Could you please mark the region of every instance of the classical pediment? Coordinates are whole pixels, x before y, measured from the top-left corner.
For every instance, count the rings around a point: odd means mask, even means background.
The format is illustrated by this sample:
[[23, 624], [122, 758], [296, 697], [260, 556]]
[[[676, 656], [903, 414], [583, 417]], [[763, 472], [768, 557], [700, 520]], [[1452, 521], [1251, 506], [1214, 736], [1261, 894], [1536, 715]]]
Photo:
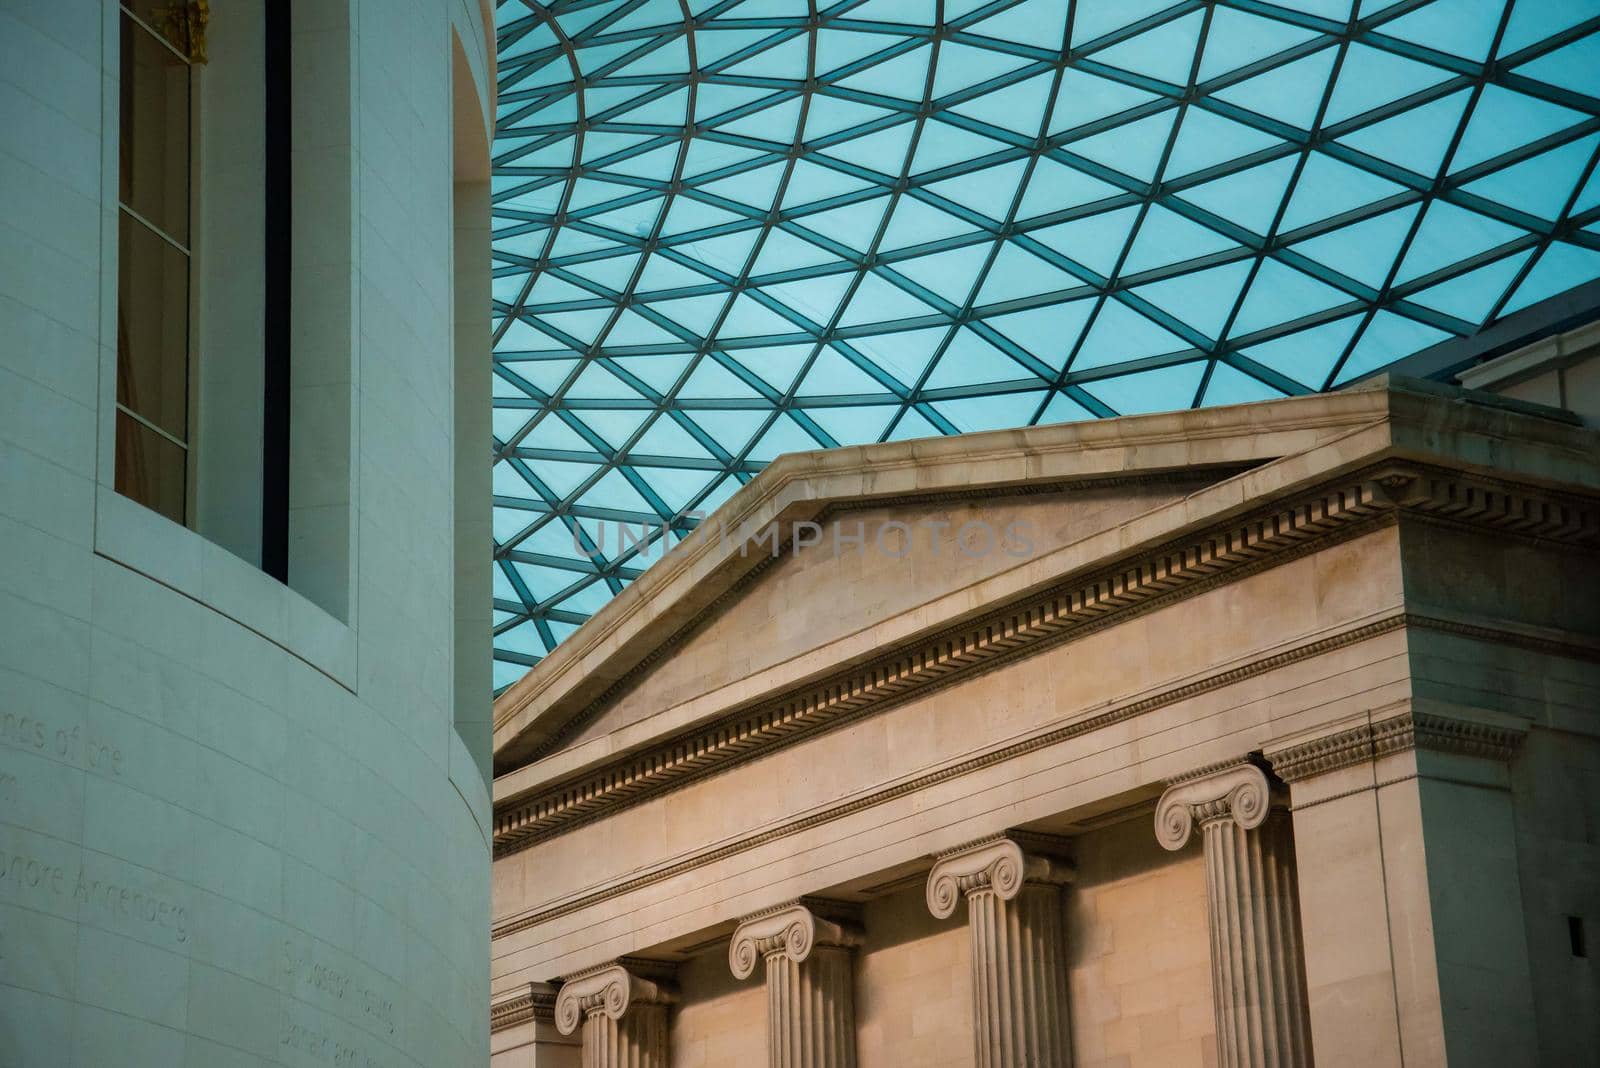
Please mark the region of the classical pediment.
[[[1431, 386], [1382, 384], [1372, 389], [1252, 405], [785, 456], [769, 468], [496, 702], [497, 803], [547, 793], [665, 745], [700, 745], [699, 735], [734, 732], [720, 749], [739, 748], [739, 732], [782, 734], [789, 709], [858, 702], [847, 690], [865, 686], [877, 701], [892, 696], [900, 674], [937, 677], [942, 642], [976, 642], [970, 656], [981, 659], [1008, 648], [1008, 639], [966, 636], [973, 625], [991, 628], [1071, 603], [1077, 626], [1137, 586], [1143, 596], [1213, 573], [1205, 558], [1246, 562], [1255, 550], [1232, 550], [1231, 539], [1280, 546], [1387, 505], [1373, 471], [1390, 457], [1426, 455], [1443, 411], [1486, 440], [1498, 438], [1497, 420], [1518, 419], [1524, 438], [1542, 421], [1507, 415], [1506, 406], [1442, 405]], [[1282, 505], [1286, 516], [1232, 526], [1243, 516]], [[641, 783], [656, 771], [629, 767]], [[1364, 468], [1348, 486], [1334, 482]]]

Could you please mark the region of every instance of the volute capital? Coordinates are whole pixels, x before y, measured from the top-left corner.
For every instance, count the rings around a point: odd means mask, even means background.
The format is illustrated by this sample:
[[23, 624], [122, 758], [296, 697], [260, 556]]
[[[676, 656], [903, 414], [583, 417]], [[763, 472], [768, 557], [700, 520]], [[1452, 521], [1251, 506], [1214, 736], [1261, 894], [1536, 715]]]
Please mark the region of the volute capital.
[[1065, 861], [1026, 851], [1013, 834], [984, 840], [940, 856], [930, 871], [926, 889], [926, 900], [931, 913], [940, 920], [951, 916], [962, 898], [981, 891], [992, 891], [1002, 900], [1013, 900], [1027, 882], [1060, 883], [1070, 881], [1073, 869]]
[[1240, 762], [1201, 770], [1174, 782], [1162, 795], [1156, 807], [1155, 832], [1159, 843], [1170, 852], [1180, 849], [1187, 843], [1196, 821], [1202, 825], [1230, 818], [1244, 830], [1256, 829], [1265, 820], [1273, 801], [1272, 787], [1263, 771], [1254, 764]]
[[746, 979], [752, 974], [759, 960], [781, 956], [799, 963], [807, 959], [816, 945], [853, 946], [861, 943], [860, 933], [853, 925], [821, 917], [802, 902], [795, 902], [746, 918], [735, 931], [729, 949], [729, 963], [735, 979]]
[[611, 963], [577, 973], [563, 982], [556, 999], [554, 1017], [558, 1032], [568, 1036], [578, 1029], [585, 1017], [602, 1012], [612, 1019], [620, 1019], [633, 1003], [669, 1003], [675, 1000], [672, 990], [666, 985], [635, 974], [619, 963]]

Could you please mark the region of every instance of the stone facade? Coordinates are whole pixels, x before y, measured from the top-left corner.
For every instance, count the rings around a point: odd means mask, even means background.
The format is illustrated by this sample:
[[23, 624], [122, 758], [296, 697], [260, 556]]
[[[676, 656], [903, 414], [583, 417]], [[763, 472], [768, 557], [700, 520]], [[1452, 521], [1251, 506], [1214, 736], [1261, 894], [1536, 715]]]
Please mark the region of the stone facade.
[[[1575, 822], [1552, 813], [1551, 792], [1591, 815], [1599, 741], [1600, 436], [1566, 413], [1420, 383], [1382, 380], [1348, 393], [1227, 408], [783, 457], [496, 702], [493, 988], [587, 982], [592, 970], [627, 956], [675, 968], [677, 1001], [666, 1011], [670, 1063], [704, 1065], [1221, 1065], [1582, 1063], [1600, 1057], [1600, 1036], [1576, 1023], [1596, 976], [1577, 939], [1597, 922], [1589, 853]], [[531, 1039], [496, 1055], [495, 1065], [564, 1064]], [[831, 525], [861, 520], [866, 549], [829, 545]], [[812, 939], [831, 965], [795, 986]], [[981, 527], [995, 533], [990, 553], [964, 553]]]

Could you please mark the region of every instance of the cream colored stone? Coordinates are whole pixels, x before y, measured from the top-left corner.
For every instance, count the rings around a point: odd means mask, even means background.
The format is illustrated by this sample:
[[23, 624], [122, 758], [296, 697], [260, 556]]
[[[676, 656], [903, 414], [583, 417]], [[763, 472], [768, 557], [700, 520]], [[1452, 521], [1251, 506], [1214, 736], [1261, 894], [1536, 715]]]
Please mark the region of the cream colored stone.
[[[1232, 412], [1168, 415], [1063, 433], [1041, 430], [784, 459], [725, 509], [748, 536], [766, 522], [819, 516], [1050, 516], [1052, 548], [1009, 567], [936, 569], [928, 557], [873, 570], [856, 558], [782, 557], [751, 577], [736, 555], [692, 539], [639, 581], [500, 701], [494, 968], [496, 988], [583, 971], [628, 953], [684, 961], [685, 999], [670, 1022], [670, 1050], [687, 1064], [758, 1063], [767, 1020], [799, 1015], [741, 998], [720, 960], [731, 936], [750, 974], [788, 931], [739, 924], [811, 895], [863, 903], [863, 944], [854, 951], [855, 1052], [862, 1067], [1024, 1062], [1084, 1065], [1284, 1063], [1418, 1063], [1486, 1054], [1516, 1061], [1534, 1030], [1540, 1055], [1580, 1061], [1599, 1046], [1523, 996], [1540, 970], [1564, 967], [1545, 928], [1583, 910], [1576, 882], [1544, 858], [1562, 847], [1525, 829], [1535, 788], [1507, 736], [1600, 746], [1588, 709], [1600, 694], [1600, 616], [1578, 593], [1594, 569], [1595, 434], [1511, 404], [1411, 383], [1382, 383], [1356, 393]], [[1067, 930], [1053, 1005], [1050, 1053], [989, 1041], [1054, 967], [1029, 965], [1020, 987], [989, 984], [984, 966], [1051, 927]], [[1169, 854], [1150, 836], [1151, 813], [1166, 785], [1194, 769], [1262, 753], [1294, 791], [1293, 841], [1257, 762], [1235, 772], [1261, 802], [1239, 825], [1225, 790], [1182, 784], [1162, 813], [1176, 843], [1185, 816], [1213, 846]], [[1027, 882], [1028, 849], [998, 835], [1014, 827], [1068, 838], [1082, 877], [1071, 888]], [[1265, 937], [1234, 961], [1209, 943], [1242, 917], [1261, 919]], [[1483, 893], [1453, 898], [1470, 844], [1478, 829], [1488, 834]], [[1228, 477], [1202, 470], [1181, 500], [1163, 480], [1174, 463], [1254, 464]], [[1355, 726], [1365, 768], [1310, 767]], [[1440, 930], [1466, 930], [1470, 916], [1488, 936], [1481, 950], [1439, 944]], [[1500, 1022], [1482, 1008], [1502, 982], [1516, 1002]], [[934, 927], [933, 912], [952, 917], [966, 898], [968, 929]], [[1099, 475], [1118, 483], [1061, 492], [1055, 482]], [[1439, 823], [1453, 806], [1468, 817], [1459, 828]]]

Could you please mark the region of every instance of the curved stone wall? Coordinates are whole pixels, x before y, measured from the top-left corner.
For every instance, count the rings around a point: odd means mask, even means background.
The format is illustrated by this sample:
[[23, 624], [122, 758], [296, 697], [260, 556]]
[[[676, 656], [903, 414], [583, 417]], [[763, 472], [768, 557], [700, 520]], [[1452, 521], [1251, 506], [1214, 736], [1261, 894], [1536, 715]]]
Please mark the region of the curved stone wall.
[[[114, 495], [109, 464], [115, 354], [118, 5], [100, 0], [0, 0], [0, 181], [8, 206], [0, 225], [0, 1065], [436, 1067], [487, 1063], [488, 795], [471, 745], [454, 728], [488, 713], [455, 707], [455, 501], [452, 486], [452, 37], [459, 39], [487, 114], [494, 63], [478, 0], [318, 0], [295, 7], [296, 268], [319, 269], [314, 288], [345, 315], [319, 376], [299, 372], [326, 322], [295, 304], [295, 418], [330, 399], [348, 401], [349, 464], [295, 466], [293, 495], [307, 508], [342, 509], [350, 566], [312, 602], [204, 538]], [[321, 203], [314, 181], [333, 175], [340, 196]], [[343, 458], [344, 440], [315, 441], [317, 456]], [[343, 71], [344, 84], [321, 83], [313, 71]], [[302, 203], [317, 228], [298, 229]]]

